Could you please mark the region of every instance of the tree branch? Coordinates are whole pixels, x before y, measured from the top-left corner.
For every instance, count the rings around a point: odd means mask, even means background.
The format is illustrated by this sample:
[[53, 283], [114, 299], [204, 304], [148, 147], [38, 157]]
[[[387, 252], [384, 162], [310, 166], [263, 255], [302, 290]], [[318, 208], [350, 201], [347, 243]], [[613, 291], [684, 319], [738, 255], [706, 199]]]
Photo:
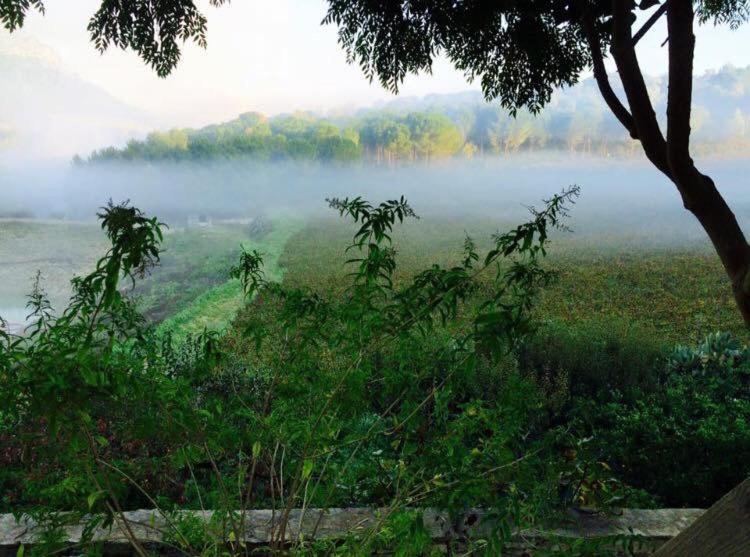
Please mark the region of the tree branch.
[[583, 29], [592, 56], [593, 72], [596, 81], [601, 94], [609, 108], [615, 116], [626, 129], [633, 139], [638, 139], [637, 131], [634, 124], [633, 117], [617, 96], [612, 88], [605, 68], [600, 39], [596, 32], [593, 18], [590, 14], [586, 14], [583, 19]]
[[667, 19], [669, 38], [669, 57], [667, 113], [667, 155], [672, 172], [679, 172], [679, 167], [693, 165], [689, 150], [691, 130], [690, 125], [693, 77], [693, 63], [695, 44], [695, 37], [693, 31], [694, 11], [692, 2], [671, 2], [667, 14]]
[[670, 0], [666, 0], [650, 17], [644, 24], [636, 33], [633, 37], [633, 45], [635, 46], [640, 40], [653, 26], [658, 20], [666, 11]]
[[659, 126], [636, 54], [631, 33], [632, 23], [634, 19], [632, 0], [613, 0], [613, 28], [611, 52], [615, 61], [627, 98], [635, 125], [638, 137], [646, 155], [653, 164], [668, 177], [672, 178], [667, 158], [666, 147], [666, 142]]

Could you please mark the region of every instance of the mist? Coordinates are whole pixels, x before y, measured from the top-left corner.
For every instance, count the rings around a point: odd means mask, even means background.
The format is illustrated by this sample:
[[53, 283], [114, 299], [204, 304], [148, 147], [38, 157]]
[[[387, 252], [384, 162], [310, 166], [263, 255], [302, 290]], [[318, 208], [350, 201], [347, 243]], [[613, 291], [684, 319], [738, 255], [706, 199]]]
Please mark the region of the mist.
[[[504, 222], [525, 218], [529, 208], [565, 187], [575, 184], [581, 186], [581, 196], [573, 210], [570, 222], [582, 232], [625, 232], [649, 234], [643, 227], [657, 233], [661, 227], [680, 225], [686, 242], [702, 235], [697, 223], [684, 209], [673, 185], [645, 162], [635, 159], [606, 159], [551, 153], [510, 157], [395, 165], [295, 163], [236, 161], [83, 165], [37, 164], [32, 167], [5, 168], [0, 175], [0, 216], [92, 221], [98, 210], [110, 200], [130, 203], [176, 227], [190, 216], [201, 214], [216, 219], [235, 219], [266, 215], [294, 215], [304, 218], [331, 215], [325, 200], [332, 197], [361, 197], [374, 202], [405, 196], [419, 214], [453, 217], [475, 215]], [[750, 217], [750, 194], [744, 186], [749, 163], [743, 160], [728, 161], [714, 160], [702, 167], [711, 176], [744, 225]]]
[[[0, 257], [5, 262], [0, 270], [0, 315], [19, 326], [24, 323], [26, 298], [37, 268], [43, 272], [44, 284], [56, 306], [62, 308], [70, 292], [69, 281], [73, 273], [85, 273], [107, 246], [102, 233], [95, 225], [97, 212], [110, 201], [130, 203], [167, 224], [170, 233], [188, 229], [199, 220], [217, 225], [242, 226], [259, 218], [281, 223], [290, 220], [338, 219], [338, 215], [327, 206], [326, 198], [360, 196], [374, 203], [405, 196], [422, 220], [412, 226], [440, 226], [449, 220], [482, 239], [495, 231], [505, 230], [529, 219], [529, 209], [570, 185], [580, 185], [581, 193], [566, 222], [569, 230], [555, 233], [604, 255], [613, 249], [635, 251], [687, 249], [710, 253], [711, 245], [695, 219], [683, 208], [675, 187], [644, 161], [547, 154], [395, 165], [296, 163], [264, 163], [247, 160], [203, 163], [41, 164], [4, 169], [0, 175], [0, 237]], [[745, 186], [748, 161], [711, 161], [705, 166], [746, 230], [750, 224], [750, 193]], [[460, 252], [463, 237], [458, 233], [454, 246]], [[26, 232], [18, 226], [47, 232]], [[239, 245], [224, 246], [228, 253]]]

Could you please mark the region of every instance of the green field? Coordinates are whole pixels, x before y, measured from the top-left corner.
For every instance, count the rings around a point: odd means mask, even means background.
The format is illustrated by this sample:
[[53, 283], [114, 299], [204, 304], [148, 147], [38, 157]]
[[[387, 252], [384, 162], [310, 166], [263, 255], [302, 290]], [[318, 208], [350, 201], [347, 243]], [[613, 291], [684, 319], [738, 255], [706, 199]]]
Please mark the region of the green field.
[[[497, 268], [482, 263], [494, 236], [517, 226], [520, 220], [426, 214], [392, 229], [395, 261], [368, 219], [278, 218], [260, 231], [240, 222], [172, 231], [165, 235], [161, 264], [131, 292], [155, 327], [145, 327], [127, 305], [87, 299], [73, 310], [80, 319], [59, 321], [18, 341], [21, 349], [0, 354], [10, 365], [3, 400], [32, 399], [42, 413], [64, 399], [70, 436], [80, 435], [79, 409], [85, 407], [93, 437], [110, 460], [135, 482], [117, 488], [124, 508], [141, 508], [156, 499], [185, 508], [236, 508], [241, 500], [263, 509], [274, 506], [278, 492], [294, 503], [314, 507], [389, 506], [407, 512], [412, 503], [445, 508], [515, 504], [534, 521], [550, 519], [563, 507], [707, 507], [745, 477], [750, 441], [747, 375], [750, 368], [750, 348], [718, 259], [704, 242], [686, 240], [663, 222], [660, 234], [646, 227], [611, 226], [607, 232], [579, 219], [581, 232], [555, 231], [542, 265], [556, 274], [554, 280], [538, 289], [507, 278], [508, 260], [499, 258]], [[89, 448], [60, 439], [35, 445], [37, 421], [14, 423], [0, 415], [0, 432], [12, 447], [0, 469], [0, 509], [28, 508], [75, 509], [97, 497], [79, 465]], [[59, 275], [87, 268], [103, 251], [101, 231], [89, 224], [21, 223], [9, 225], [4, 252], [23, 253], [24, 242], [36, 246], [15, 268], [27, 275], [35, 265], [59, 265]], [[243, 246], [263, 253], [264, 278], [274, 281], [248, 303], [239, 280], [228, 278]], [[346, 249], [357, 230], [366, 229], [366, 266], [346, 265], [363, 253]], [[462, 262], [465, 235], [476, 239], [477, 265]], [[246, 256], [243, 277], [257, 284], [259, 260]], [[37, 456], [31, 465], [23, 458], [25, 442]], [[257, 478], [245, 475], [251, 461], [259, 464]], [[514, 254], [529, 270], [529, 250]], [[238, 486], [237, 496], [227, 496], [224, 485]], [[272, 474], [285, 478], [269, 491]], [[535, 292], [536, 305], [518, 303]], [[430, 267], [422, 282], [409, 280]], [[201, 336], [206, 328], [223, 334]], [[70, 488], [74, 476], [82, 487]]]
[[[541, 292], [536, 313], [540, 320], [554, 320], [573, 325], [591, 320], [623, 322], [649, 330], [654, 335], [668, 342], [692, 343], [717, 330], [729, 331], [741, 337], [746, 336], [746, 330], [735, 308], [729, 283], [718, 259], [708, 245], [675, 243], [671, 234], [662, 235], [662, 243], [632, 234], [616, 233], [579, 235], [573, 232], [559, 234], [553, 241], [545, 264], [559, 274], [557, 281]], [[398, 252], [399, 278], [404, 278], [435, 263], [446, 265], [456, 263], [460, 258], [464, 236], [469, 233], [481, 247], [488, 245], [491, 234], [508, 229], [518, 223], [496, 223], [486, 219], [454, 218], [427, 216], [418, 221], [406, 223], [395, 230], [394, 244]], [[341, 289], [346, 258], [344, 251], [355, 229], [334, 219], [312, 221], [289, 241], [279, 263], [287, 269], [286, 280], [290, 285], [310, 287], [320, 292]]]
[[[572, 324], [589, 321], [620, 321], [651, 330], [655, 336], [670, 342], [693, 342], [716, 330], [726, 330], [743, 337], [746, 331], [733, 305], [730, 288], [717, 257], [708, 246], [663, 240], [663, 244], [635, 236], [610, 232], [606, 234], [560, 234], [553, 242], [546, 264], [560, 274], [557, 281], [541, 293], [536, 316]], [[245, 225], [229, 224], [203, 228], [169, 230], [165, 236], [161, 264], [132, 291], [146, 317], [178, 335], [226, 327], [243, 301], [239, 283], [227, 279], [230, 267], [235, 263], [241, 245], [264, 252], [268, 277], [325, 292], [341, 291], [346, 246], [354, 229], [334, 218], [304, 221], [278, 218], [270, 232], [261, 238], [252, 238]], [[88, 271], [107, 246], [101, 230], [95, 224], [54, 221], [2, 220], [0, 226], [0, 312], [12, 321], [22, 314], [34, 274], [40, 269], [45, 287], [55, 307], [63, 307], [69, 293], [69, 278]], [[511, 227], [515, 223], [477, 219], [428, 216], [418, 221], [406, 223], [396, 230], [394, 240], [398, 253], [401, 279], [433, 263], [450, 264], [459, 260], [464, 235], [469, 234], [482, 246], [486, 246], [492, 233]]]
[[[128, 287], [129, 294], [138, 300], [139, 307], [148, 319], [161, 324], [161, 330], [174, 332], [178, 337], [187, 332], [199, 333], [204, 328], [223, 329], [244, 302], [239, 282], [229, 280], [229, 269], [236, 261], [241, 244], [250, 249], [258, 249], [266, 254], [267, 273], [278, 280], [282, 276], [276, 262], [287, 240], [300, 226], [295, 219], [287, 219], [272, 225], [266, 234], [255, 235], [247, 224], [218, 224], [206, 228], [166, 229], [160, 263], [132, 289]], [[42, 273], [43, 285], [56, 309], [64, 308], [70, 293], [70, 278], [90, 271], [106, 249], [106, 240], [100, 228], [95, 224], [57, 221], [0, 220], [0, 294], [0, 315], [13, 322], [22, 322], [26, 314], [25, 303], [37, 270]]]
[[33, 279], [38, 270], [42, 273], [43, 284], [55, 307], [62, 308], [70, 293], [69, 282], [74, 275], [88, 272], [107, 248], [107, 241], [99, 227], [94, 223], [27, 220], [4, 220], [0, 221], [0, 297], [0, 315], [6, 310], [23, 312], [26, 302], [26, 295], [30, 292]]
[[[225, 264], [214, 267], [223, 272], [213, 275], [219, 278], [219, 283], [205, 290], [160, 323], [159, 331], [172, 333], [176, 338], [181, 338], [186, 334], [198, 334], [205, 329], [214, 330], [223, 330], [230, 324], [238, 310], [244, 305], [244, 295], [240, 282], [235, 279], [228, 279], [229, 266], [235, 262], [239, 250], [235, 249], [220, 260]], [[244, 238], [240, 241], [246, 249], [256, 249], [264, 254], [265, 272], [268, 278], [274, 280], [282, 280], [283, 272], [278, 263], [279, 258], [288, 240], [297, 232], [301, 225], [297, 220], [289, 219], [275, 226], [270, 232], [259, 239]], [[165, 289], [171, 286], [157, 283], [151, 296], [155, 298]], [[194, 286], [184, 278], [181, 283], [173, 283], [177, 290], [183, 283], [186, 289]], [[213, 257], [206, 253], [205, 258], [210, 261]], [[217, 247], [217, 252], [222, 253], [221, 248]], [[240, 243], [234, 243], [238, 249]]]

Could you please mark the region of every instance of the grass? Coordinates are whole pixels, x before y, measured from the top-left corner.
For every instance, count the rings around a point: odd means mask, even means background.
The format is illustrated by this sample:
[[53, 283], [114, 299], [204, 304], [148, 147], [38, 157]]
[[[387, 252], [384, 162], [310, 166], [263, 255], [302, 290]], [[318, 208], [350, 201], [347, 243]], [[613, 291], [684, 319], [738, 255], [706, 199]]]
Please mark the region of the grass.
[[[184, 308], [162, 322], [159, 326], [159, 331], [163, 333], [169, 332], [178, 340], [189, 334], [196, 335], [207, 329], [221, 331], [230, 324], [237, 312], [245, 304], [244, 295], [240, 282], [235, 279], [226, 279], [228, 272], [224, 275], [225, 281], [211, 288], [200, 295]], [[294, 220], [285, 220], [278, 224], [266, 235], [261, 239], [242, 242], [247, 249], [256, 249], [264, 253], [265, 272], [268, 279], [279, 281], [283, 279], [283, 269], [279, 265], [279, 259], [289, 239], [301, 229], [301, 222]], [[235, 250], [235, 259], [238, 250]]]
[[[694, 343], [715, 330], [725, 330], [744, 338], [747, 333], [735, 308], [730, 287], [716, 255], [706, 243], [682, 240], [678, 230], [655, 231], [638, 227], [622, 227], [604, 232], [601, 228], [584, 233], [561, 234], [553, 243], [547, 263], [559, 272], [559, 281], [540, 294], [538, 318], [570, 325], [611, 320], [632, 323], [671, 343]], [[299, 220], [279, 221], [271, 232], [260, 240], [252, 240], [245, 226], [220, 224], [211, 228], [170, 231], [165, 237], [161, 266], [135, 290], [145, 315], [178, 335], [225, 328], [243, 302], [239, 283], [226, 280], [230, 266], [235, 263], [240, 244], [266, 252], [267, 271], [272, 278], [283, 279], [292, 286], [305, 286], [334, 295], [342, 290], [341, 270], [347, 257], [343, 251], [354, 229], [333, 218], [313, 220], [304, 225]], [[44, 283], [56, 307], [62, 307], [69, 293], [69, 278], [88, 271], [106, 247], [103, 235], [95, 224], [50, 221], [0, 220], [0, 314], [13, 310], [22, 315], [33, 275], [39, 268], [45, 278]], [[485, 247], [492, 232], [509, 228], [518, 221], [428, 216], [397, 228], [394, 239], [400, 263], [398, 281], [434, 262], [447, 265], [459, 260], [463, 238], [468, 233]]]
[[[10, 486], [0, 504], [46, 505], [52, 495], [55, 508], [91, 508], [88, 459], [103, 454], [147, 486], [156, 501], [221, 509], [240, 500], [268, 506], [279, 500], [313, 506], [398, 505], [401, 500], [444, 508], [513, 504], [536, 523], [566, 503], [586, 506], [648, 504], [707, 505], [746, 475], [743, 467], [749, 446], [746, 371], [750, 357], [727, 342], [725, 349], [683, 350], [680, 360], [667, 360], [675, 342], [686, 342], [712, 328], [743, 331], [718, 261], [706, 246], [662, 238], [644, 245], [645, 236], [623, 231], [557, 235], [547, 264], [559, 271], [559, 280], [541, 293], [536, 315], [543, 323], [534, 336], [521, 338], [518, 351], [492, 360], [483, 342], [456, 343], [455, 329], [470, 324], [463, 314], [422, 334], [413, 321], [425, 303], [405, 301], [407, 311], [387, 313], [389, 298], [337, 298], [347, 283], [344, 250], [357, 226], [331, 220], [287, 221], [245, 245], [265, 253], [266, 275], [291, 287], [307, 286], [339, 302], [329, 305], [272, 292], [247, 305], [239, 283], [223, 277], [247, 231], [240, 226], [170, 234], [164, 263], [150, 286], [144, 289], [143, 303], [182, 304], [182, 310], [162, 323], [159, 331], [181, 338], [208, 329], [228, 329], [215, 359], [206, 356], [208, 345], [183, 344], [176, 352], [166, 350], [146, 331], [114, 338], [131, 339], [138, 350], [121, 350], [118, 343], [89, 344], [92, 329], [105, 334], [103, 324], [120, 323], [119, 315], [93, 299], [80, 314], [100, 319], [100, 324], [65, 322], [12, 359], [9, 388], [0, 393], [9, 400], [30, 400], [29, 422], [4, 422], [0, 434], [15, 442], [19, 431], [42, 444], [19, 451], [8, 451], [0, 479]], [[513, 227], [516, 222], [430, 216], [396, 229], [395, 244], [400, 259], [397, 284], [434, 262], [447, 266], [459, 260], [465, 232], [477, 239], [482, 253], [493, 230]], [[97, 425], [102, 450], [77, 440], [82, 422]], [[46, 424], [58, 414], [68, 418], [69, 433], [44, 438]], [[740, 447], [739, 457], [728, 466], [712, 466], [728, 447]], [[490, 268], [472, 303], [492, 298]], [[125, 487], [127, 508], [143, 506], [142, 492]], [[244, 455], [261, 464], [246, 488]], [[105, 388], [88, 372], [101, 361], [109, 382]], [[57, 355], [71, 353], [71, 339], [83, 339], [71, 363]], [[688, 477], [681, 473], [690, 454], [695, 456]], [[239, 499], [223, 490], [237, 480]], [[212, 283], [201, 294], [191, 280]], [[298, 301], [298, 313], [280, 306]], [[694, 499], [695, 484], [706, 488]]]
[[700, 341], [708, 334], [720, 330], [729, 331], [740, 337], [747, 337], [747, 332], [734, 303], [729, 282], [716, 255], [703, 250], [682, 249], [639, 252], [629, 251], [606, 253], [554, 253], [550, 261], [560, 272], [559, 281], [541, 295], [538, 314], [557, 318], [570, 325], [593, 318], [626, 320], [652, 328], [655, 334], [672, 342], [693, 343]]
[[[147, 278], [139, 282], [132, 293], [138, 300], [140, 310], [153, 322], [161, 323], [161, 330], [170, 331], [178, 337], [203, 331], [204, 327], [219, 330], [225, 328], [243, 302], [241, 287], [237, 281], [228, 280], [230, 267], [237, 262], [240, 244], [266, 252], [266, 268], [270, 277], [281, 280], [281, 270], [276, 263], [285, 243], [302, 225], [297, 221], [280, 219], [263, 237], [256, 239], [247, 224], [219, 224], [205, 228], [171, 229], [166, 231], [160, 263]], [[59, 221], [0, 220], [0, 312], [10, 322], [24, 322], [26, 297], [30, 291], [33, 277], [39, 268], [42, 272], [45, 287], [55, 307], [63, 308], [70, 294], [70, 278], [89, 272], [107, 249], [107, 241], [97, 224]]]
[[43, 283], [55, 307], [63, 307], [70, 294], [69, 282], [72, 276], [90, 271], [98, 258], [103, 254], [108, 245], [104, 236], [97, 224], [56, 221], [12, 220], [0, 219], [0, 311], [14, 309], [23, 313], [26, 303], [26, 297], [31, 288], [33, 278], [38, 270], [42, 272]]
[[211, 227], [183, 229], [167, 233], [164, 239], [160, 264], [146, 280], [138, 283], [135, 294], [138, 298], [141, 311], [154, 322], [159, 322], [190, 307], [206, 292], [226, 282], [231, 266], [235, 263], [240, 244], [252, 241], [247, 225], [218, 224]]
[[[595, 321], [601, 325], [609, 320], [633, 324], [666, 342], [677, 343], [694, 343], [715, 330], [725, 330], [745, 339], [747, 332], [735, 307], [729, 283], [717, 257], [705, 243], [687, 243], [666, 234], [655, 237], [652, 231], [621, 230], [606, 232], [597, 231], [586, 234], [562, 233], [554, 239], [546, 263], [560, 274], [557, 281], [541, 293], [537, 309], [537, 318], [572, 325]], [[464, 236], [468, 233], [482, 246], [486, 246], [491, 233], [515, 226], [518, 222], [496, 222], [486, 219], [454, 218], [428, 216], [419, 221], [407, 223], [397, 229], [394, 237], [400, 268], [397, 280], [403, 280], [434, 262], [447, 266], [459, 260]], [[347, 257], [343, 250], [355, 229], [334, 219], [321, 219], [311, 222], [289, 241], [279, 263], [287, 269], [285, 281], [294, 286], [311, 287], [321, 292], [341, 293], [341, 270]]]

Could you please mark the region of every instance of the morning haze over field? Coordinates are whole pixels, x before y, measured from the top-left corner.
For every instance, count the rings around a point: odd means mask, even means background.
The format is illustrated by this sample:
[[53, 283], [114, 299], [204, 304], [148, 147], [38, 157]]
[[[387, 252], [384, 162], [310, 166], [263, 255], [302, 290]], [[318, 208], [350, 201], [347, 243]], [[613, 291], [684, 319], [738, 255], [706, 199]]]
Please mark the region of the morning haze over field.
[[[291, 13], [324, 10], [322, 3], [279, 2], [232, 8], [240, 13], [229, 17], [221, 9], [208, 12], [218, 23], [210, 33], [207, 51], [188, 45], [182, 65], [169, 78], [158, 78], [130, 52], [95, 53], [78, 29], [92, 9], [79, 5], [52, 23], [56, 5], [44, 17], [32, 13], [26, 26], [16, 34], [0, 36], [0, 63], [3, 73], [0, 121], [3, 218], [28, 217], [64, 222], [91, 220], [107, 199], [129, 200], [175, 227], [201, 215], [219, 221], [283, 212], [302, 218], [329, 214], [323, 201], [330, 196], [361, 195], [373, 200], [405, 194], [419, 210], [456, 218], [474, 214], [504, 219], [523, 218], [527, 207], [574, 182], [584, 189], [571, 221], [580, 238], [590, 230], [608, 229], [649, 244], [707, 245], [696, 223], [681, 209], [676, 192], [648, 166], [637, 142], [632, 140], [601, 99], [591, 73], [584, 73], [579, 84], [555, 91], [549, 105], [537, 115], [522, 109], [514, 117], [496, 101], [487, 103], [478, 87], [440, 58], [432, 75], [409, 76], [397, 96], [364, 78], [339, 49], [334, 30], [296, 16], [291, 23], [313, 46], [293, 50], [300, 36], [280, 40]], [[750, 67], [742, 49], [732, 47], [749, 40], [746, 27], [719, 37], [710, 25], [697, 29], [705, 43], [697, 54], [692, 121], [694, 150], [720, 175], [719, 185], [735, 203], [740, 220], [750, 218], [749, 200], [740, 181], [750, 143]], [[79, 266], [64, 233], [48, 248], [69, 264], [60, 271], [44, 257], [35, 257], [29, 267], [5, 265], [0, 295], [7, 312], [21, 318], [29, 275], [37, 265], [64, 294], [67, 275]], [[663, 124], [667, 99], [666, 54], [658, 40], [649, 38], [642, 43], [648, 87]], [[262, 32], [266, 42], [247, 38], [245, 25]], [[234, 32], [239, 16], [248, 16], [241, 32]], [[656, 26], [654, 36], [667, 31]]]
[[[336, 546], [344, 554], [430, 555], [418, 507], [435, 507], [453, 513], [484, 507], [499, 525], [485, 540], [461, 538], [460, 549], [496, 554], [521, 530], [555, 523], [569, 509], [595, 509], [706, 508], [750, 475], [750, 244], [745, 240], [750, 221], [750, 3], [743, 0], [448, 2], [337, 0], [75, 0], [4, 0], [0, 10], [0, 513], [76, 511], [85, 518], [159, 506], [160, 539], [188, 555], [245, 555], [242, 526], [195, 523], [170, 509], [218, 510], [275, 508], [280, 522], [267, 547], [323, 555], [335, 546], [284, 532], [295, 508], [362, 507], [388, 509], [384, 516]], [[57, 553], [68, 546], [46, 533], [39, 555]]]

